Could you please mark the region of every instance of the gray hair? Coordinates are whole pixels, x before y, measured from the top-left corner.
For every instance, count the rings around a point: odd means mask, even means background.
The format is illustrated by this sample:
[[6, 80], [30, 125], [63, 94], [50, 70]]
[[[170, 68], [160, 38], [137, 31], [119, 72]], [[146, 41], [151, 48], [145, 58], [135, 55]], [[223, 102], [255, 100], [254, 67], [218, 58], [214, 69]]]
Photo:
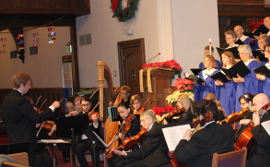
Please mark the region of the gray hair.
[[155, 120], [156, 122], [156, 115], [152, 109], [148, 110], [146, 110], [146, 111], [140, 114], [140, 116], [144, 116], [146, 118], [152, 118], [154, 122]]
[[240, 52], [244, 52], [248, 54], [249, 54], [250, 58], [251, 57], [253, 56], [251, 47], [249, 45], [243, 44], [245, 45], [241, 45], [238, 47], [238, 51]]

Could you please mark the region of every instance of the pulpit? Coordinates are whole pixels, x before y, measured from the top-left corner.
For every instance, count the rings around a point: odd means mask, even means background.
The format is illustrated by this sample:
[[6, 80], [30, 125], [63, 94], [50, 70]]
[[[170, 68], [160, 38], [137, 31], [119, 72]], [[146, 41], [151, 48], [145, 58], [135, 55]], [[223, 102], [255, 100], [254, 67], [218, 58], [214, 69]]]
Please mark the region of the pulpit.
[[143, 100], [146, 101], [149, 97], [149, 100], [144, 107], [147, 109], [151, 109], [154, 107], [163, 107], [167, 105], [166, 99], [167, 95], [168, 94], [163, 91], [171, 87], [171, 81], [174, 74], [174, 73], [171, 69], [159, 68], [151, 68], [149, 69], [144, 69], [140, 70], [140, 91], [143, 95]]

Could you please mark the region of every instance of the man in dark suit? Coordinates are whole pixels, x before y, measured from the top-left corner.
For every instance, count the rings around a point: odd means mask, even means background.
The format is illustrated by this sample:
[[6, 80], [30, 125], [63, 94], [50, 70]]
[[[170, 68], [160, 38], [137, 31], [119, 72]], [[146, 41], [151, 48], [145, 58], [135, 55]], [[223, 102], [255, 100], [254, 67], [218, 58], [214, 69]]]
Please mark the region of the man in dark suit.
[[195, 107], [195, 110], [201, 123], [202, 129], [195, 132], [191, 138], [192, 130], [187, 130], [182, 140], [181, 139], [174, 152], [175, 158], [178, 162], [182, 164], [186, 164], [186, 167], [194, 167], [198, 166], [203, 167], [208, 167], [212, 166], [212, 160], [213, 154], [217, 152], [219, 154], [232, 151], [234, 150], [233, 143], [234, 145], [234, 132], [232, 128], [229, 124], [220, 125], [215, 122], [215, 118], [217, 114], [218, 110], [216, 104], [211, 100], [204, 100], [206, 99], [198, 101]]
[[270, 137], [269, 135], [261, 124], [263, 122], [270, 120], [270, 108], [269, 99], [267, 95], [262, 93], [260, 93], [253, 98], [253, 107], [254, 111], [253, 116], [254, 127], [251, 131], [256, 142], [253, 150], [248, 157], [246, 165], [248, 167], [253, 167], [257, 166], [264, 167], [269, 167], [270, 165]]
[[148, 131], [145, 135], [141, 146], [139, 150], [136, 150], [132, 152], [118, 151], [120, 150], [114, 150], [114, 153], [123, 156], [127, 158], [120, 162], [115, 165], [117, 167], [155, 167], [162, 165], [163, 165], [169, 162], [168, 153], [168, 148], [164, 137], [162, 131], [162, 125], [156, 123], [156, 117], [155, 113], [151, 110], [147, 110], [140, 115], [141, 126]]
[[34, 166], [39, 163], [35, 159], [35, 153], [37, 148], [36, 129], [36, 123], [41, 123], [47, 120], [53, 116], [53, 111], [61, 105], [58, 101], [53, 102], [51, 106], [42, 113], [38, 113], [33, 107], [30, 103], [31, 102], [24, 97], [23, 98], [23, 94], [26, 94], [31, 87], [32, 81], [31, 77], [26, 73], [20, 72], [15, 74], [12, 80], [13, 89], [5, 98], [2, 105], [3, 115], [4, 113], [4, 119], [6, 123], [8, 138], [9, 143], [13, 143], [30, 142], [29, 155], [29, 165]]

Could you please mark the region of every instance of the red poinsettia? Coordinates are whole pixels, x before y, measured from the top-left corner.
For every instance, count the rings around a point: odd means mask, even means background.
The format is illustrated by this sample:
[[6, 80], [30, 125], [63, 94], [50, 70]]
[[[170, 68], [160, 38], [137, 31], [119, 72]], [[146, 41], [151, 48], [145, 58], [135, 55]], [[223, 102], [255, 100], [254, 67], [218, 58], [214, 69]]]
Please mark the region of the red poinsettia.
[[155, 113], [156, 115], [163, 116], [161, 115], [169, 113], [176, 109], [175, 107], [171, 106], [167, 106], [163, 107], [155, 107], [152, 109]]
[[149, 63], [142, 65], [143, 70], [144, 68], [153, 67], [162, 67], [175, 69], [181, 71], [182, 71], [182, 68], [179, 63], [178, 63], [174, 60], [173, 59], [165, 62]]
[[171, 85], [181, 92], [193, 92], [193, 85], [194, 83], [190, 80], [183, 78], [185, 79], [179, 78], [173, 83], [175, 84]]

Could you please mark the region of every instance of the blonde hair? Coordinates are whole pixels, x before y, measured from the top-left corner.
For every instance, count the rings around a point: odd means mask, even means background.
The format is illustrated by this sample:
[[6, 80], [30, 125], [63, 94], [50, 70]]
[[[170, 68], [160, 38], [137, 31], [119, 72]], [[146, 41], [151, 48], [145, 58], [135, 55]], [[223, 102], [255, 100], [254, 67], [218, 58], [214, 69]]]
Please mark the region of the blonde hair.
[[191, 110], [192, 114], [193, 112], [193, 103], [191, 99], [189, 98], [187, 94], [182, 94], [178, 97], [177, 102], [183, 103], [182, 104], [184, 107], [186, 111]]
[[136, 94], [132, 96], [130, 100], [131, 108], [134, 109], [133, 106], [133, 102], [136, 100], [138, 100], [141, 104], [142, 107], [142, 100], [140, 96]]
[[206, 55], [204, 58], [204, 59], [207, 58], [209, 59], [211, 63], [211, 67], [214, 68], [217, 66], [215, 58], [211, 55]]
[[225, 117], [226, 117], [226, 113], [224, 109], [223, 109], [221, 104], [218, 100], [215, 94], [211, 93], [209, 93], [205, 95], [204, 99], [209, 100], [211, 100], [215, 102], [217, 106], [218, 110], [222, 111]]

